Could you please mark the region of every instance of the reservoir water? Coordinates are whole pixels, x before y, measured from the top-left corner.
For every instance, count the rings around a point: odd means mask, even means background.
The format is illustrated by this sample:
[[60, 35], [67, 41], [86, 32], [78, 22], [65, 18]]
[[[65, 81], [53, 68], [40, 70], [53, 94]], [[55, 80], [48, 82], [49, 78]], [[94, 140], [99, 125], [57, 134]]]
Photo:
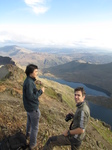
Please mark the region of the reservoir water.
[[[111, 129], [112, 127], [112, 109], [108, 109], [102, 106], [97, 105], [90, 102], [88, 102], [90, 109], [91, 113], [91, 117], [95, 118], [96, 119], [102, 120], [102, 121], [106, 122], [106, 123], [111, 125]], [[90, 88], [85, 85], [81, 83], [79, 83], [69, 82], [61, 79], [57, 79], [50, 77], [40, 76], [40, 78], [44, 78], [55, 81], [59, 83], [67, 85], [73, 88], [77, 88], [76, 87], [80, 86], [84, 87], [85, 90], [87, 95], [99, 96], [103, 96], [107, 97], [109, 96], [105, 93], [101, 91], [98, 91], [98, 87], [97, 90]]]
[[112, 128], [112, 109], [108, 109], [102, 106], [97, 105], [90, 102], [88, 102], [89, 107], [91, 112], [91, 116], [96, 119], [101, 120], [110, 125], [111, 125], [111, 130]]

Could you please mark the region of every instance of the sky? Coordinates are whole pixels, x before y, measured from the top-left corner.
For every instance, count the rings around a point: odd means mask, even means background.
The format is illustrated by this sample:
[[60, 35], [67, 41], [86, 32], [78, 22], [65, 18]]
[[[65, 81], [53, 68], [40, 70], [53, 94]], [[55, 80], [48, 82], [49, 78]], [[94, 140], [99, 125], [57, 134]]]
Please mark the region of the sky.
[[30, 47], [74, 47], [86, 47], [108, 49], [112, 51], [112, 41], [111, 43], [112, 37], [112, 0], [0, 0], [0, 46], [13, 45], [22, 45], [22, 46], [26, 45]]

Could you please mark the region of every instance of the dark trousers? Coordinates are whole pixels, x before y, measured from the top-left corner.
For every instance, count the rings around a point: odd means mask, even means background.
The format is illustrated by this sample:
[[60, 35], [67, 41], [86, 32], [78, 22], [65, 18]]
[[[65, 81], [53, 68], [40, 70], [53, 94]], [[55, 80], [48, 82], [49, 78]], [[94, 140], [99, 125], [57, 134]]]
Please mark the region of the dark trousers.
[[43, 150], [54, 150], [52, 149], [56, 146], [64, 146], [71, 145], [71, 150], [78, 150], [81, 144], [81, 142], [74, 138], [75, 137], [71, 138], [67, 136], [66, 137], [63, 135], [57, 135], [59, 136], [54, 136], [50, 137], [43, 148]]
[[27, 120], [26, 135], [27, 137], [30, 136], [30, 147], [32, 147], [36, 145], [37, 144], [37, 140], [38, 128], [39, 128], [38, 125], [39, 125], [40, 111], [38, 108], [36, 111], [31, 112], [27, 112]]

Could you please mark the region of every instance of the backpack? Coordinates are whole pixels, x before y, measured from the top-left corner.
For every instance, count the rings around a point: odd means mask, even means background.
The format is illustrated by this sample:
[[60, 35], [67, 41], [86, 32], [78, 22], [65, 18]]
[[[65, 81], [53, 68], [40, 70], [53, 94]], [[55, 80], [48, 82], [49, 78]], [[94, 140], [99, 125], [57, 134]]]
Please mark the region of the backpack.
[[0, 150], [21, 150], [19, 149], [24, 150], [27, 148], [26, 140], [26, 136], [21, 132], [19, 132], [14, 135], [6, 137], [0, 142]]

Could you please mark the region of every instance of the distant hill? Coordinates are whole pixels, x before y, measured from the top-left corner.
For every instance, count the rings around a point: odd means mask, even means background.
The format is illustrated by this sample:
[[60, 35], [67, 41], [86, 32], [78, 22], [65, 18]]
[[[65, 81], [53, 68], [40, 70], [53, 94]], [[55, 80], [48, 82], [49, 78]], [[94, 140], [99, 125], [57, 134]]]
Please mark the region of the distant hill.
[[[76, 111], [76, 106], [74, 99], [73, 89], [67, 86], [51, 81], [44, 79], [40, 79], [38, 78], [36, 85], [38, 89], [42, 87], [43, 85], [45, 88], [45, 93], [40, 97], [39, 98], [40, 103], [39, 108], [41, 112], [41, 117], [39, 122], [38, 143], [38, 150], [42, 150], [42, 147], [50, 136], [63, 133], [63, 130], [69, 128], [70, 122], [65, 122], [65, 117], [67, 113]], [[16, 66], [12, 65], [6, 65], [1, 68], [1, 69], [6, 68], [8, 74], [3, 77], [0, 81], [0, 141], [6, 136], [11, 135], [21, 130], [24, 134], [26, 130], [26, 125], [27, 115], [25, 110], [23, 106], [22, 95], [23, 82], [25, 78], [25, 75], [24, 71]], [[112, 132], [109, 130], [108, 125], [101, 121], [90, 118], [89, 124], [87, 128], [86, 136], [84, 140], [80, 149], [81, 150], [93, 150], [93, 149], [97, 150], [101, 149], [104, 150], [111, 150], [112, 144]], [[70, 150], [69, 146], [65, 147], [63, 147], [63, 150]], [[62, 150], [62, 147], [57, 147], [54, 149], [58, 150]], [[2, 71], [4, 70], [0, 70], [0, 72]]]
[[37, 64], [39, 68], [45, 68], [58, 65], [66, 63], [73, 60], [74, 59], [70, 56], [65, 56], [63, 55], [61, 56], [57, 54], [44, 53], [37, 52], [27, 49], [13, 45], [14, 46], [9, 46], [1, 47], [0, 50], [0, 55], [3, 56], [8, 56], [10, 57], [20, 65], [24, 67], [30, 63], [32, 63]]
[[31, 53], [32, 51], [18, 46], [14, 45], [10, 46], [8, 46], [0, 47], [0, 55], [4, 56], [8, 56], [12, 57], [17, 55], [21, 55], [25, 53]]
[[107, 91], [112, 94], [112, 63], [104, 64], [94, 64], [84, 63], [80, 63], [76, 61], [74, 61], [61, 65], [45, 69], [43, 69], [43, 73], [46, 74], [46, 73], [50, 73], [57, 77], [58, 77], [67, 81], [75, 82], [79, 82], [82, 83], [99, 87]]
[[63, 64], [70, 62], [74, 60], [77, 61], [84, 62], [92, 64], [103, 64], [112, 62], [112, 52], [103, 51], [94, 49], [88, 49], [64, 48], [39, 48], [33, 49], [31, 50], [27, 48], [21, 47], [14, 45], [11, 46], [5, 46], [0, 48], [0, 55], [2, 56], [6, 56], [10, 57], [18, 64], [23, 67], [27, 67], [25, 66], [29, 64], [29, 63], [33, 63], [38, 65], [40, 69], [45, 68], [47, 68]]

